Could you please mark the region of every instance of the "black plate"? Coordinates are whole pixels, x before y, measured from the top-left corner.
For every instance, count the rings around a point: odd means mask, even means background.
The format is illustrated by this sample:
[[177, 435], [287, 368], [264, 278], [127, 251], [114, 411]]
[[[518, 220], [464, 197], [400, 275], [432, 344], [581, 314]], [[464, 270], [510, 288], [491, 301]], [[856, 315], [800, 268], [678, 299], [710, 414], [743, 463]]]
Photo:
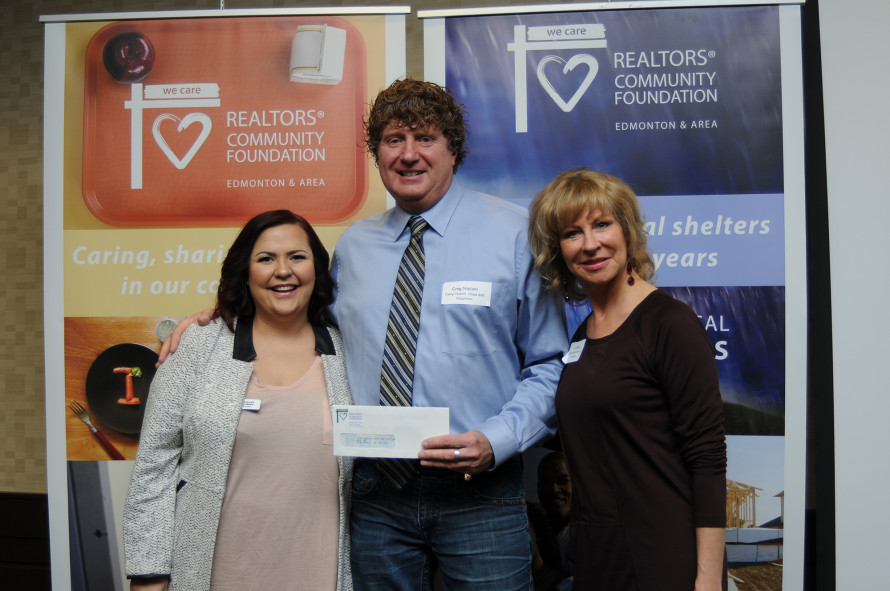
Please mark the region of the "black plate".
[[[158, 359], [158, 354], [143, 345], [127, 343], [112, 346], [98, 356], [89, 369], [86, 380], [86, 396], [90, 412], [106, 426], [123, 434], [136, 435], [140, 432], [142, 420], [151, 382], [155, 373], [155, 364]], [[125, 374], [117, 374], [112, 371], [116, 367], [135, 367], [141, 367], [142, 377], [134, 378], [134, 395], [142, 400], [140, 405], [128, 405], [118, 404], [118, 399], [125, 398], [126, 392]]]

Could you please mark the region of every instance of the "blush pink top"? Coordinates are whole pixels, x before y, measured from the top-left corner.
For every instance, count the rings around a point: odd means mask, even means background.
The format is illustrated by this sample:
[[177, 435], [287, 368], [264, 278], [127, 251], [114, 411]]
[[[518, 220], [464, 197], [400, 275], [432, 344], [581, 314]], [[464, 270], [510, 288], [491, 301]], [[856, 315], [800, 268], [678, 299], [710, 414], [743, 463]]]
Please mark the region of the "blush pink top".
[[216, 540], [210, 587], [213, 591], [239, 591], [299, 588], [333, 591], [336, 587], [339, 525], [338, 466], [332, 451], [332, 424], [322, 365], [319, 356], [305, 376], [291, 386], [268, 386], [251, 377], [246, 398], [260, 401], [259, 411], [242, 410], [227, 479], [227, 485]]

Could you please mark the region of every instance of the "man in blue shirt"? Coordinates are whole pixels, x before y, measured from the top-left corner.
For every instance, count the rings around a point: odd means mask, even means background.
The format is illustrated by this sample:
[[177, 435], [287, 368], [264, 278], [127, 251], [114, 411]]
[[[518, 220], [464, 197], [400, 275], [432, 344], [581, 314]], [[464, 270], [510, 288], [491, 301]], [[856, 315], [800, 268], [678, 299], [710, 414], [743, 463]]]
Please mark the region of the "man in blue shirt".
[[[394, 208], [351, 225], [336, 244], [332, 266], [338, 289], [333, 311], [344, 339], [348, 377], [356, 405], [379, 405], [384, 346], [397, 272], [410, 238], [409, 218], [421, 214], [429, 228], [422, 234], [425, 268], [411, 394], [412, 406], [449, 407], [451, 434], [426, 439], [410, 478], [400, 487], [382, 476], [375, 460], [356, 460], [352, 496], [352, 566], [355, 590], [428, 591], [438, 568], [449, 591], [528, 591], [532, 586], [530, 540], [519, 453], [556, 432], [554, 396], [562, 365], [560, 360], [568, 344], [563, 307], [555, 294], [546, 293], [533, 267], [527, 236], [527, 213], [509, 202], [459, 187], [453, 176], [467, 154], [463, 109], [446, 89], [431, 83], [408, 79], [397, 81], [377, 95], [366, 123], [366, 146], [377, 164], [382, 182], [397, 204]], [[163, 360], [190, 319], [182, 323], [160, 353]]]
[[339, 288], [333, 310], [344, 337], [348, 374], [356, 405], [378, 405], [387, 325], [399, 263], [410, 239], [409, 217], [421, 214], [429, 227], [423, 234], [425, 273], [413, 375], [412, 405], [449, 407], [452, 434], [426, 439], [413, 475], [400, 488], [378, 472], [376, 460], [356, 461], [352, 502], [353, 572], [356, 589], [412, 591], [431, 588], [430, 578], [438, 566], [448, 589], [505, 591], [531, 588], [530, 545], [519, 453], [555, 431], [554, 395], [567, 339], [561, 303], [544, 289], [533, 267], [527, 239], [526, 211], [503, 200], [462, 188], [452, 178], [466, 155], [464, 111], [447, 90], [437, 85], [409, 79], [398, 81], [380, 93], [372, 104], [366, 127], [366, 146], [376, 162], [384, 185], [397, 203], [394, 208], [351, 225], [337, 242], [332, 267]]

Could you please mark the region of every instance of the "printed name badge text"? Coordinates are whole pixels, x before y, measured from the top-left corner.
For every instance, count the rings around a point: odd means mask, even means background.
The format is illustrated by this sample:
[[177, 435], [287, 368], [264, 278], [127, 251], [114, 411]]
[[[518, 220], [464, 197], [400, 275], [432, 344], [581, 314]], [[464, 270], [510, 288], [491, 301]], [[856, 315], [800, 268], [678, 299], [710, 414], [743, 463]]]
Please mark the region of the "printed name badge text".
[[471, 281], [451, 281], [443, 284], [441, 305], [469, 305], [490, 307], [491, 300], [492, 284], [489, 282]]

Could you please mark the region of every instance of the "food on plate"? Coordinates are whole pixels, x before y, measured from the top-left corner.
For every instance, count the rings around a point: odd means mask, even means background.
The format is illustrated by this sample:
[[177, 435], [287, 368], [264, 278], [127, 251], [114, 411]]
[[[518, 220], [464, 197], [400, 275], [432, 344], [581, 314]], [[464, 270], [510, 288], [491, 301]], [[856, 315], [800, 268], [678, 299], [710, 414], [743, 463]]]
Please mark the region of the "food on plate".
[[106, 68], [115, 81], [122, 83], [132, 83], [140, 81], [148, 75], [152, 68], [156, 54], [153, 44], [145, 35], [139, 32], [134, 31], [119, 34], [107, 41], [103, 51], [103, 61]]
[[133, 378], [137, 378], [142, 376], [142, 370], [138, 367], [117, 367], [113, 369], [113, 373], [125, 374], [126, 390], [125, 398], [118, 399], [117, 403], [127, 405], [137, 405], [141, 404], [141, 400], [135, 396]]

